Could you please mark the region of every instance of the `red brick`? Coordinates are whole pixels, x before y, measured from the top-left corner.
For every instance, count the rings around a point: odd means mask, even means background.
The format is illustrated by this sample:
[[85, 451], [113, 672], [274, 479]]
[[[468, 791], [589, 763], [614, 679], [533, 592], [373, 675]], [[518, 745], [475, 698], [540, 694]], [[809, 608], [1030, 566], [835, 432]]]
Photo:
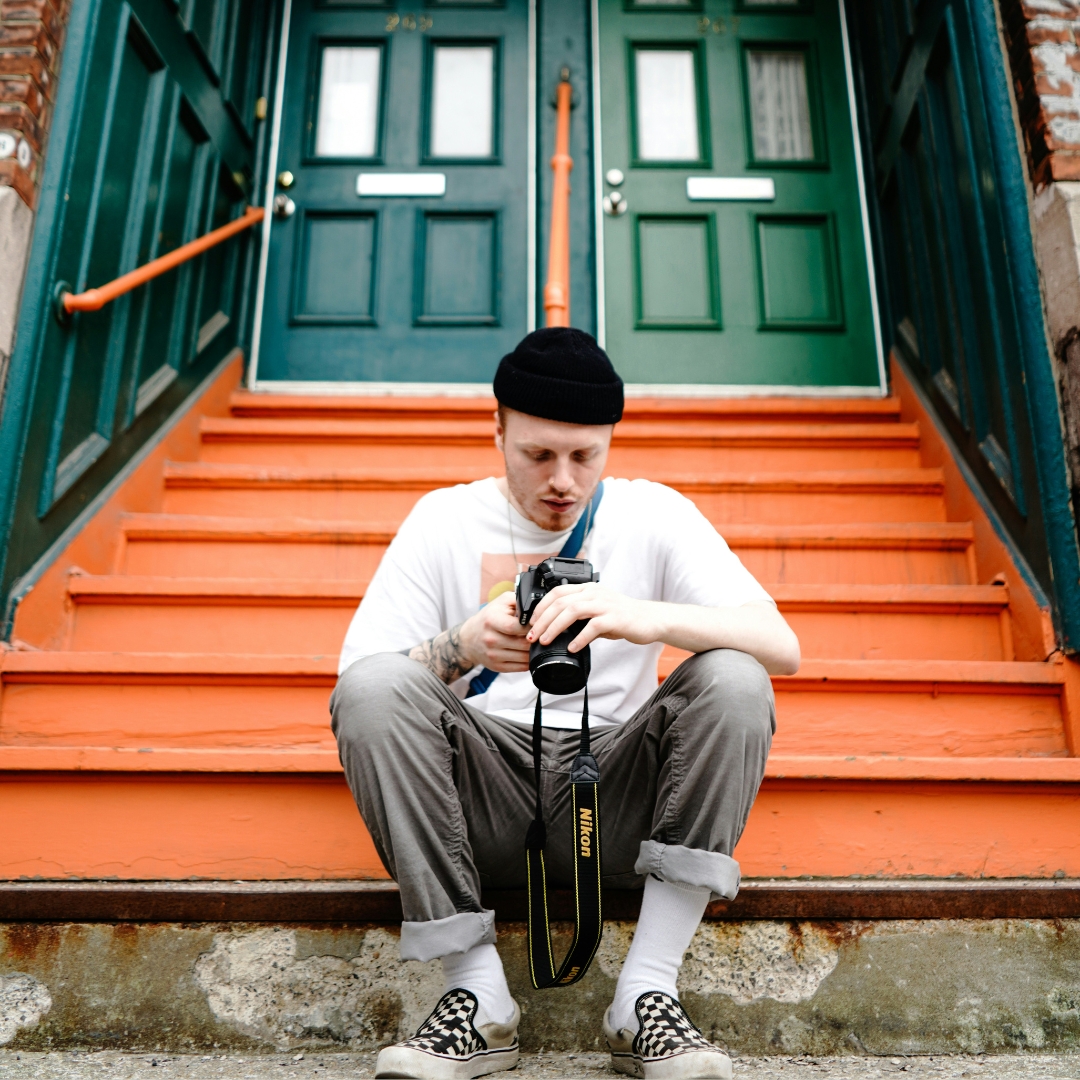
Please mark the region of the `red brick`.
[[56, 43], [40, 23], [7, 23], [0, 25], [0, 51], [6, 51], [10, 48], [30, 48], [36, 50], [51, 68], [56, 54]]
[[35, 50], [9, 50], [0, 53], [0, 78], [11, 76], [26, 76], [33, 80], [35, 84], [45, 92], [52, 82], [52, 76], [40, 55]]
[[1026, 28], [1026, 37], [1029, 45], [1033, 47], [1040, 44], [1048, 42], [1072, 44], [1076, 40], [1074, 32], [1068, 28], [1037, 27], [1029, 24]]
[[9, 103], [0, 101], [0, 129], [14, 130], [20, 133], [38, 154], [41, 150], [43, 130], [37, 119], [19, 103]]
[[9, 104], [19, 103], [23, 105], [33, 114], [36, 119], [40, 120], [46, 104], [45, 98], [39, 88], [28, 78], [0, 78], [0, 101]]
[[59, 14], [47, 0], [1, 0], [0, 5], [0, 18], [6, 23], [39, 22], [46, 28], [54, 40], [60, 37], [62, 30], [62, 22]]
[[36, 195], [35, 186], [30, 175], [14, 161], [10, 160], [0, 161], [0, 185], [14, 188], [31, 209], [35, 209], [36, 201]]
[[1073, 88], [1070, 82], [1062, 79], [1051, 79], [1044, 74], [1036, 72], [1035, 79], [1035, 90], [1040, 97], [1073, 97]]

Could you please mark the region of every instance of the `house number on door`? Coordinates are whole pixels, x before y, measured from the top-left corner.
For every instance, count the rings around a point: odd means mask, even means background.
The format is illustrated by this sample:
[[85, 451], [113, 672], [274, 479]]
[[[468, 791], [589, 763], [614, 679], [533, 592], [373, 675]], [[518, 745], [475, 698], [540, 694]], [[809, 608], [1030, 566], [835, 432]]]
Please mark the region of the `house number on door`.
[[[698, 21], [698, 32], [705, 35], [711, 28], [714, 33], [722, 35], [726, 33], [728, 29], [728, 24], [724, 17], [719, 17], [712, 21], [706, 16], [701, 16]], [[732, 17], [730, 21], [730, 29], [732, 33], [737, 33], [740, 20], [739, 17]]]
[[418, 18], [414, 13], [407, 13], [402, 16], [394, 13], [386, 16], [386, 24], [385, 28], [387, 32], [393, 32], [399, 28], [408, 31], [419, 30], [424, 33], [432, 28], [433, 20], [430, 16], [422, 15]]

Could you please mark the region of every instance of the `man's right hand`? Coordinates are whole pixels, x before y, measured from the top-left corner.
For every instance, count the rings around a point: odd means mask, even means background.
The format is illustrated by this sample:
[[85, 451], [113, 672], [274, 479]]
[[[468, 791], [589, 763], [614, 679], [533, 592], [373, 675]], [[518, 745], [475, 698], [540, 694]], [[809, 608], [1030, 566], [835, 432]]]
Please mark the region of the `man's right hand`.
[[529, 645], [525, 637], [527, 630], [518, 622], [514, 593], [509, 591], [498, 596], [468, 620], [408, 650], [407, 656], [426, 666], [447, 685], [454, 682], [478, 665], [500, 672], [528, 671]]
[[519, 672], [529, 670], [529, 643], [526, 639], [527, 628], [520, 625], [517, 614], [514, 591], [508, 591], [499, 595], [461, 625], [460, 636], [462, 651], [475, 663], [497, 672]]

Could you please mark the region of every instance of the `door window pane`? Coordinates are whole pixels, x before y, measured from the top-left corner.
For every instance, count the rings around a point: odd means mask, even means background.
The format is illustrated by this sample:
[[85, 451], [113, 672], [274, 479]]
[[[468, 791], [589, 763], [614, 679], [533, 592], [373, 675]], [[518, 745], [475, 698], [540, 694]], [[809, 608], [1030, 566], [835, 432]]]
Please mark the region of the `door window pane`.
[[326, 157], [372, 157], [376, 154], [381, 50], [378, 46], [328, 46], [323, 48], [316, 134], [316, 155]]
[[635, 53], [635, 106], [637, 126], [637, 158], [644, 161], [700, 161], [699, 130], [695, 58], [692, 50], [637, 49]]
[[754, 158], [759, 161], [784, 161], [813, 160], [814, 148], [807, 83], [806, 56], [802, 51], [773, 51], [751, 50], [747, 56], [748, 88], [753, 135]]
[[495, 48], [491, 45], [479, 46], [435, 46], [433, 55], [430, 124], [430, 156], [437, 158], [488, 158], [494, 155], [494, 82]]

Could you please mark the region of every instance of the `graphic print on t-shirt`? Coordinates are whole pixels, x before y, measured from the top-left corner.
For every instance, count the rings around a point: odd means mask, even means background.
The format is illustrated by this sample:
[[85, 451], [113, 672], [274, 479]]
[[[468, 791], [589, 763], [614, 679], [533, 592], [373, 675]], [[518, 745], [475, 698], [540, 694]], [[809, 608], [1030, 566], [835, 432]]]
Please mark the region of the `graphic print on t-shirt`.
[[514, 590], [516, 576], [519, 572], [539, 563], [545, 559], [558, 553], [557, 549], [548, 552], [535, 554], [523, 553], [516, 557], [511, 553], [483, 553], [481, 560], [480, 592], [479, 605], [482, 607], [504, 592]]

